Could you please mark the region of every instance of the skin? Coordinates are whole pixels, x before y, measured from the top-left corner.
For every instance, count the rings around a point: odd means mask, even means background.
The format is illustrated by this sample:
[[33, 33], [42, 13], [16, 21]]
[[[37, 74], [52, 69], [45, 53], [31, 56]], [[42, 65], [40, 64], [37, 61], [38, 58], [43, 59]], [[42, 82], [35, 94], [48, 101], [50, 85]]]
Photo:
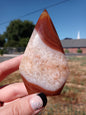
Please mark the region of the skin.
[[[31, 115], [37, 113], [43, 109], [43, 108], [37, 110], [33, 110], [30, 104], [30, 100], [33, 96], [37, 96], [35, 95], [37, 94], [29, 95], [29, 97], [26, 89], [23, 83], [13, 83], [15, 84], [11, 84], [4, 87], [0, 88], [0, 102], [2, 102], [3, 102], [3, 106], [1, 106], [2, 104], [0, 103], [0, 114], [3, 115]], [[15, 58], [11, 59], [7, 61], [5, 61], [1, 63], [0, 64], [0, 80], [1, 82], [4, 78], [8, 77], [6, 76], [8, 75], [15, 71], [19, 69], [19, 66], [23, 55], [19, 56]]]

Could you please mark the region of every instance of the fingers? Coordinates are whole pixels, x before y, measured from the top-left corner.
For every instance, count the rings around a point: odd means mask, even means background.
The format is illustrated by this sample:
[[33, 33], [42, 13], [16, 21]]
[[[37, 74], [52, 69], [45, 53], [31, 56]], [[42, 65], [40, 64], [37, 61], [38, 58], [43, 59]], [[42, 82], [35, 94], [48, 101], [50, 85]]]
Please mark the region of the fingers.
[[8, 102], [21, 97], [28, 95], [27, 91], [25, 87], [24, 83], [16, 83], [9, 85], [1, 89], [0, 90], [0, 101], [3, 102]]
[[4, 103], [0, 101], [0, 107], [4, 105]]
[[15, 101], [14, 101], [11, 103], [0, 108], [0, 111], [1, 115], [6, 115], [4, 114], [9, 115], [28, 115], [37, 114], [41, 109], [42, 111], [43, 107], [45, 107], [47, 103], [47, 99], [45, 95], [42, 93], [38, 94], [35, 94], [31, 95], [18, 99]]
[[19, 69], [19, 66], [23, 55], [16, 57], [9, 60], [5, 61], [1, 63], [0, 64], [0, 81], [2, 81], [6, 76], [15, 71]]

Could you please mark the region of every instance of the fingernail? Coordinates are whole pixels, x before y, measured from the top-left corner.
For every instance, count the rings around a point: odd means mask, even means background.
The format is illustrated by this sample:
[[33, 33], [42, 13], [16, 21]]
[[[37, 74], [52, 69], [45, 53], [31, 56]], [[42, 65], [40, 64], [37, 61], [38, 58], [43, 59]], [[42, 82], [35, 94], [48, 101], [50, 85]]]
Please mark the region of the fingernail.
[[47, 99], [44, 93], [38, 93], [40, 94], [36, 94], [42, 99], [43, 103], [43, 107], [45, 107], [47, 103]]
[[31, 98], [30, 103], [33, 110], [37, 110], [41, 108], [46, 106], [47, 102], [47, 99], [45, 95], [46, 94], [40, 93], [38, 94], [37, 94]]

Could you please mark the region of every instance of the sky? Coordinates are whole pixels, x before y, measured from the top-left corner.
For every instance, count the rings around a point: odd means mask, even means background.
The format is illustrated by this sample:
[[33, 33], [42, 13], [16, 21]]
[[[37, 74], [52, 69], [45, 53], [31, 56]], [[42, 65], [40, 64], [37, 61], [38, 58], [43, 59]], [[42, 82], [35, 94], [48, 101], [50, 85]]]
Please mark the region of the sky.
[[[61, 40], [67, 37], [70, 38], [76, 39], [77, 37], [78, 32], [80, 32], [80, 38], [82, 39], [86, 39], [86, 0], [65, 0], [65, 1], [66, 2], [59, 3], [64, 0], [0, 0], [0, 34], [3, 34], [8, 26], [10, 22], [11, 21], [15, 19], [21, 19], [22, 21], [27, 20], [31, 21], [35, 24], [36, 24], [39, 17], [45, 8], [48, 12], [52, 20], [58, 34]], [[53, 7], [48, 7], [48, 6], [52, 6]]]

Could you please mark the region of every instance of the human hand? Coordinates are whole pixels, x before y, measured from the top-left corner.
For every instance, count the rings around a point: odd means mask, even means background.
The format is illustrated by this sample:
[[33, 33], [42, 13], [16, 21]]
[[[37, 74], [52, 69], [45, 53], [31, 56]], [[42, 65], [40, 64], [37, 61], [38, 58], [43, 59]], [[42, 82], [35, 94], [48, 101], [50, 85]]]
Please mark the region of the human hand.
[[[4, 87], [0, 89], [0, 115], [29, 115], [36, 114], [42, 110], [45, 106], [47, 102], [46, 96], [42, 93], [30, 95], [28, 95], [27, 91], [23, 83], [13, 83], [15, 84], [11, 84]], [[7, 61], [1, 63], [0, 66], [0, 81], [4, 79], [6, 76], [15, 71], [19, 68], [19, 66], [22, 56], [18, 56], [18, 57], [11, 59]]]

